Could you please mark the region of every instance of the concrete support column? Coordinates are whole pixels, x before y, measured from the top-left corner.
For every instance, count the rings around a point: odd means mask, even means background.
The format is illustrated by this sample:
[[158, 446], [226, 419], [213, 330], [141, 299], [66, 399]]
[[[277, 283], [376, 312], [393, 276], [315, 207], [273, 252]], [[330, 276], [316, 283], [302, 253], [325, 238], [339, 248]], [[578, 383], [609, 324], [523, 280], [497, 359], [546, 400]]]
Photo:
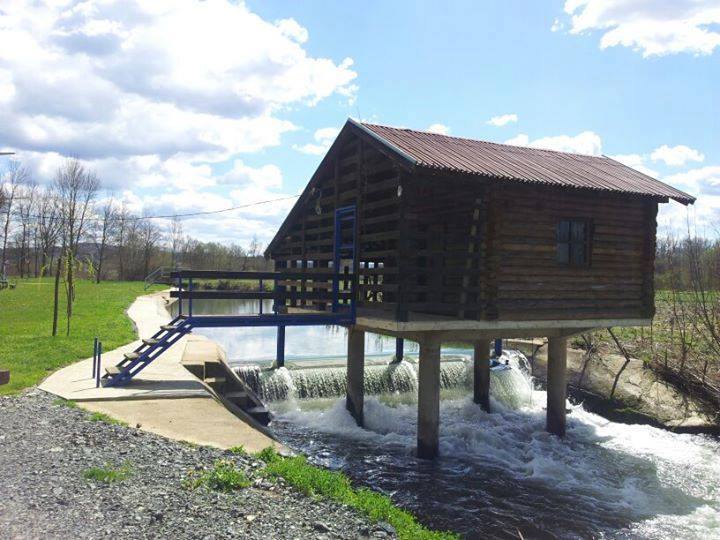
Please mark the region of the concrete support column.
[[417, 451], [418, 458], [433, 459], [438, 455], [439, 447], [440, 373], [440, 337], [432, 333], [420, 339], [418, 402], [418, 418]]
[[474, 388], [473, 398], [475, 403], [480, 405], [483, 410], [490, 412], [490, 402], [489, 398], [490, 384], [490, 339], [484, 339], [474, 342], [474, 369], [473, 390]]
[[561, 437], [565, 435], [566, 425], [566, 375], [567, 353], [567, 337], [549, 337], [548, 342], [547, 392], [547, 410], [546, 427], [547, 431]]
[[350, 326], [348, 333], [347, 377], [346, 407], [355, 419], [359, 426], [363, 426], [364, 388], [364, 354], [365, 332]]

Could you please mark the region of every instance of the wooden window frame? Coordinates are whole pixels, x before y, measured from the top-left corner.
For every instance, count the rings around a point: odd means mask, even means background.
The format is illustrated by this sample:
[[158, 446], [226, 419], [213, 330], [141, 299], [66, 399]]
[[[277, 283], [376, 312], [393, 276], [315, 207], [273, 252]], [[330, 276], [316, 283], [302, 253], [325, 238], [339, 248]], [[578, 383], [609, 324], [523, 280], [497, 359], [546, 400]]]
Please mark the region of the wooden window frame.
[[[594, 224], [591, 218], [563, 217], [558, 220], [556, 227], [556, 260], [559, 266], [574, 268], [590, 268], [592, 259], [592, 250], [594, 231]], [[573, 240], [573, 224], [581, 224], [584, 226], [584, 238], [581, 240]], [[575, 262], [575, 257], [578, 245], [582, 245], [585, 253], [584, 260], [580, 262]], [[567, 240], [561, 239], [561, 229], [563, 223], [568, 223]], [[561, 258], [560, 253], [560, 245], [567, 245], [567, 256]]]

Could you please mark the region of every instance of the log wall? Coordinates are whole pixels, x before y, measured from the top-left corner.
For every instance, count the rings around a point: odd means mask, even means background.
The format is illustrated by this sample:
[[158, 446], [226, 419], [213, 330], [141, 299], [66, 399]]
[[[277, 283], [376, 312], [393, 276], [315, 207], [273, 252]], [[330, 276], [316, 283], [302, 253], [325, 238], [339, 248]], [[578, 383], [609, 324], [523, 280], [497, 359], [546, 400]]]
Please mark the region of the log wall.
[[[288, 268], [306, 273], [308, 279], [283, 282], [291, 290], [311, 291], [318, 289], [331, 290], [332, 282], [328, 280], [312, 280], [313, 272], [327, 272], [333, 261], [334, 238], [334, 213], [336, 208], [356, 204], [358, 279], [358, 307], [372, 307], [385, 310], [396, 309], [398, 290], [398, 241], [400, 233], [398, 189], [401, 175], [394, 163], [374, 147], [354, 136], [345, 136], [338, 144], [331, 159], [326, 159], [318, 174], [317, 180], [307, 199], [300, 207], [286, 236], [270, 254], [278, 268]], [[294, 305], [326, 309], [327, 305], [317, 302], [307, 302]], [[349, 261], [341, 261], [343, 272], [354, 272]], [[343, 283], [340, 288], [348, 287], [350, 283]]]
[[[278, 267], [304, 273], [308, 278], [281, 283], [292, 291], [330, 290], [332, 281], [313, 279], [313, 273], [327, 272], [333, 258], [334, 209], [355, 203], [357, 210], [358, 308], [383, 310], [402, 321], [417, 313], [475, 320], [540, 320], [618, 318], [649, 318], [654, 314], [653, 280], [657, 203], [651, 199], [596, 192], [525, 185], [479, 178], [426, 172], [408, 173], [371, 142], [348, 133], [339, 140], [321, 165], [312, 188], [292, 217], [284, 238], [274, 246], [271, 256]], [[561, 219], [587, 219], [593, 226], [591, 260], [587, 267], [563, 266], [557, 262], [556, 226]], [[328, 308], [321, 301], [297, 300], [294, 305]], [[343, 270], [349, 271], [350, 261], [343, 261]]]
[[[498, 211], [494, 218], [497, 231], [496, 272], [487, 276], [496, 283], [497, 297], [489, 308], [501, 320], [619, 318], [651, 318], [654, 313], [653, 283], [657, 202], [645, 198], [576, 190], [563, 190], [524, 186], [496, 186], [494, 195]], [[587, 267], [564, 266], [557, 262], [556, 226], [561, 219], [589, 219], [592, 226], [590, 262]]]

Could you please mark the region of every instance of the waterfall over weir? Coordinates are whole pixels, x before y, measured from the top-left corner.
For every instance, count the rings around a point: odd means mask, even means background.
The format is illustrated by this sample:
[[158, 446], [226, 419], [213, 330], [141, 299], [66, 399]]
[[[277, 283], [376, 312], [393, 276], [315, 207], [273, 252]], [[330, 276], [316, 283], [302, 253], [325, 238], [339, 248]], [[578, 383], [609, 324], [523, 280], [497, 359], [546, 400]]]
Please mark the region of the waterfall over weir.
[[[265, 401], [269, 402], [296, 399], [331, 398], [344, 395], [346, 391], [346, 366], [336, 365], [326, 367], [264, 368], [258, 365], [235, 366], [236, 373]], [[527, 360], [521, 353], [514, 351], [505, 351], [498, 367], [491, 369], [491, 396], [513, 408], [531, 403], [532, 387], [527, 374]], [[417, 359], [409, 359], [397, 363], [375, 364], [366, 365], [364, 381], [366, 395], [415, 393], [418, 385]], [[454, 355], [441, 358], [441, 389], [470, 388], [472, 384], [472, 360], [466, 356]]]

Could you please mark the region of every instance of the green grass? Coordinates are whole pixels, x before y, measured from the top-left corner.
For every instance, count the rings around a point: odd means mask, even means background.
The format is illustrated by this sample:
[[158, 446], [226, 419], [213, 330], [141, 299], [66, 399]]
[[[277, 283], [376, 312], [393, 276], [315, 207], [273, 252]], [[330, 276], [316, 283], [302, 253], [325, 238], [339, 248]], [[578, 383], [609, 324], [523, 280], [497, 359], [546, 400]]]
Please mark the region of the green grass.
[[228, 451], [229, 452], [235, 455], [243, 456], [247, 456], [249, 454], [246, 450], [243, 445], [240, 445], [229, 448]]
[[78, 407], [76, 402], [71, 400], [67, 400], [63, 398], [58, 398], [53, 401], [53, 404], [57, 406], [61, 406], [69, 408], [73, 408], [73, 409]]
[[185, 482], [185, 486], [191, 489], [195, 489], [201, 486], [205, 486], [213, 490], [228, 493], [251, 486], [251, 482], [249, 478], [243, 470], [238, 468], [232, 461], [226, 460], [217, 460], [211, 469], [197, 474], [193, 470]]
[[132, 472], [131, 466], [127, 463], [118, 468], [107, 464], [103, 467], [92, 467], [84, 471], [83, 475], [85, 479], [95, 481], [107, 483], [119, 482], [125, 480], [131, 476]]
[[[108, 351], [136, 339], [133, 326], [125, 311], [136, 297], [145, 293], [142, 282], [104, 282], [97, 284], [83, 279], [77, 282], [70, 337], [65, 335], [66, 320], [65, 315], [64, 288], [60, 290], [59, 335], [52, 338], [53, 280], [49, 278], [17, 280], [17, 288], [0, 290], [0, 311], [2, 319], [0, 326], [0, 368], [10, 370], [10, 384], [0, 386], [0, 395], [15, 393], [27, 387], [36, 385], [51, 372], [80, 359], [92, 356], [93, 338], [97, 335], [103, 342], [104, 350]], [[157, 286], [150, 290], [161, 290], [163, 286]]]
[[282, 457], [271, 448], [266, 448], [256, 455], [266, 463], [265, 474], [272, 478], [281, 478], [307, 495], [326, 498], [354, 508], [374, 521], [384, 521], [390, 523], [396, 530], [400, 539], [417, 540], [441, 540], [459, 538], [455, 534], [448, 532], [432, 531], [421, 525], [412, 514], [397, 507], [389, 497], [366, 488], [354, 488], [348, 477], [341, 473], [325, 469], [309, 464], [304, 456]]
[[103, 422], [112, 425], [117, 425], [127, 427], [129, 425], [125, 422], [112, 417], [106, 413], [98, 412], [94, 412], [89, 415], [89, 420], [97, 422]]

